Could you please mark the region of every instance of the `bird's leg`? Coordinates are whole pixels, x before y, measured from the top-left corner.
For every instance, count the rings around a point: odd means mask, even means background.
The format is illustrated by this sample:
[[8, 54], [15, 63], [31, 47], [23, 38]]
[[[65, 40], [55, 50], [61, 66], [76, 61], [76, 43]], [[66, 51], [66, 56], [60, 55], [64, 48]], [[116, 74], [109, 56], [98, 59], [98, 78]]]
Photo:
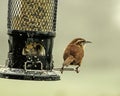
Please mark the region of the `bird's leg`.
[[60, 70], [63, 75], [64, 66], [64, 64]]
[[79, 73], [79, 70], [78, 70], [80, 66], [79, 64], [78, 66], [77, 66], [75, 71], [78, 73]]

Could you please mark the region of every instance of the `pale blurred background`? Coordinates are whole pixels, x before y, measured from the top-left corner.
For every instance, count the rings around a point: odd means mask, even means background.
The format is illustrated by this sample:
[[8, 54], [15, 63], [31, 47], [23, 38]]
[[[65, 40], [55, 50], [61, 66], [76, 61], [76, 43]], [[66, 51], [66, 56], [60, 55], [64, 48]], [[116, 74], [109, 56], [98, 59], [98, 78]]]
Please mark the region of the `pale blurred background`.
[[[57, 34], [55, 39], [53, 51], [54, 59], [54, 63], [56, 67], [61, 67], [63, 60], [62, 58], [63, 52], [68, 43], [73, 39], [77, 37], [81, 37], [91, 41], [94, 43], [86, 45], [85, 52], [85, 56], [83, 60], [82, 65], [80, 69], [80, 73], [78, 75], [74, 72], [64, 72], [64, 73], [61, 77], [61, 81], [45, 82], [47, 81], [26, 81], [12, 80], [0, 79], [0, 96], [81, 96], [120, 96], [120, 43], [119, 45], [120, 39], [120, 0], [64, 0], [59, 0], [58, 8], [57, 29]], [[7, 1], [9, 0], [0, 0], [0, 65], [6, 64], [5, 63], [6, 58], [7, 60], [8, 45], [7, 40], [8, 40], [7, 31]]]

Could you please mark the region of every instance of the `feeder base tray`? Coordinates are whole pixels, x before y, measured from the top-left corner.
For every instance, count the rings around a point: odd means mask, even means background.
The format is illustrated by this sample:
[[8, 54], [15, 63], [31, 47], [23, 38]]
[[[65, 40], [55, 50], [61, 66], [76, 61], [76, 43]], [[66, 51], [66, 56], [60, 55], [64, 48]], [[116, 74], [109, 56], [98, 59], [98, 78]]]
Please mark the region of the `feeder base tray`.
[[23, 80], [29, 80], [44, 81], [55, 81], [60, 80], [60, 76], [53, 70], [52, 71], [48, 70], [27, 70], [27, 71], [23, 69], [10, 68], [6, 67], [0, 67], [0, 78], [14, 79]]

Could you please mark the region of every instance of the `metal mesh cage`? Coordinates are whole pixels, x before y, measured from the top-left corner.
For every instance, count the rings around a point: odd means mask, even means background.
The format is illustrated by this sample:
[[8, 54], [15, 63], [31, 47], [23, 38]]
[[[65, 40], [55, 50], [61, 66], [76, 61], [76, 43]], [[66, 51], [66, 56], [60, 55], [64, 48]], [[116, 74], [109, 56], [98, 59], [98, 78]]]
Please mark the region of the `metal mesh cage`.
[[48, 32], [54, 32], [56, 29], [56, 21], [57, 5], [57, 0], [9, 0], [8, 17], [8, 28], [11, 30], [16, 30], [27, 31], [31, 31]]

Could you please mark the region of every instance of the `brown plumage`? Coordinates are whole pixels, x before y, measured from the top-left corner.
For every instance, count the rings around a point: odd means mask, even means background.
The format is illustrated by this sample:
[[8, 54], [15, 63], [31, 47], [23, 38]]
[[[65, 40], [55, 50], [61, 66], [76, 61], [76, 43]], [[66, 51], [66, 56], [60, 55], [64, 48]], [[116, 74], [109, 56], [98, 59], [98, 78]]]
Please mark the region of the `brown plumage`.
[[64, 67], [65, 66], [72, 65], [76, 65], [77, 67], [76, 68], [76, 72], [79, 73], [78, 68], [80, 67], [82, 59], [84, 55], [84, 48], [83, 48], [86, 42], [87, 43], [91, 43], [90, 41], [86, 41], [86, 40], [81, 38], [77, 38], [75, 39], [71, 42], [70, 42], [64, 52], [63, 57], [64, 61], [63, 65], [61, 69], [61, 73], [63, 73]]

